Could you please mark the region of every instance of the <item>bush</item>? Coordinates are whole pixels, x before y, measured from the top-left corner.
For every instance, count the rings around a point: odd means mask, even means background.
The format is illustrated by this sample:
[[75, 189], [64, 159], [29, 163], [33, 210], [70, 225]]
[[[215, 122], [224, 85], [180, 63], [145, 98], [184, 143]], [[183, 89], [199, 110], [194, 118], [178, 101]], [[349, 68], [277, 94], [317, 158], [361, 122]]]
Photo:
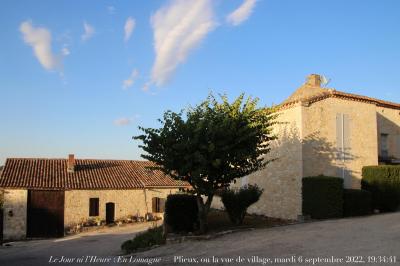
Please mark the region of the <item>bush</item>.
[[343, 213], [345, 217], [354, 216], [358, 216], [371, 214], [372, 208], [371, 209], [372, 203], [372, 196], [370, 192], [365, 190], [355, 189], [344, 189], [344, 198]]
[[165, 243], [165, 240], [163, 236], [163, 231], [162, 227], [154, 227], [156, 228], [151, 228], [146, 231], [135, 236], [134, 239], [125, 241], [121, 246], [121, 249], [126, 253], [130, 253], [135, 251], [139, 249], [151, 247], [155, 245], [160, 245]]
[[302, 207], [304, 215], [310, 215], [314, 219], [322, 219], [335, 218], [342, 217], [343, 213], [343, 178], [322, 176], [308, 177], [304, 177], [302, 180]]
[[228, 189], [224, 190], [221, 194], [221, 199], [232, 223], [238, 225], [242, 224], [244, 218], [248, 207], [258, 201], [260, 197], [263, 192], [257, 185], [249, 185], [243, 187], [239, 189]]
[[167, 200], [165, 206], [165, 221], [168, 226], [175, 232], [190, 232], [195, 230], [197, 226], [198, 220], [198, 208], [196, 196], [187, 194], [172, 194], [167, 197]]
[[390, 211], [395, 211], [399, 208], [400, 204], [400, 166], [380, 165], [382, 166], [369, 166], [363, 167], [362, 172], [362, 189], [370, 191], [372, 194], [372, 205], [374, 209], [378, 209], [383, 212]]

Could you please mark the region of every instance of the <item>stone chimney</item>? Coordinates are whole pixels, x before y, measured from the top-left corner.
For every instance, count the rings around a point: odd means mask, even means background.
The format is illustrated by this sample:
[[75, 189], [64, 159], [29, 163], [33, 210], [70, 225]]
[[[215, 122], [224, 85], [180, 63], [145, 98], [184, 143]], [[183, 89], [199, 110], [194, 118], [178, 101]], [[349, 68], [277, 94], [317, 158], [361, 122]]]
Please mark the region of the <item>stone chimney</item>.
[[322, 80], [320, 75], [316, 74], [311, 74], [307, 77], [306, 81], [306, 85], [312, 86], [315, 87], [321, 87], [321, 80]]
[[72, 173], [74, 172], [75, 168], [75, 161], [74, 154], [69, 154], [68, 158], [67, 167], [67, 172]]

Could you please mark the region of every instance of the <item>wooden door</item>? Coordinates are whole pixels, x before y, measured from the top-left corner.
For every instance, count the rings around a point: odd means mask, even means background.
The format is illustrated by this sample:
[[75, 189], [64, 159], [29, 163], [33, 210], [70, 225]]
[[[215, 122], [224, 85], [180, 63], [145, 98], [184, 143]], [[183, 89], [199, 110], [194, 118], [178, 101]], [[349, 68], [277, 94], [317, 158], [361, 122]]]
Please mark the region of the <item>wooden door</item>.
[[27, 220], [27, 237], [59, 237], [64, 235], [64, 191], [56, 191], [34, 190], [28, 190], [28, 197]]
[[106, 223], [109, 224], [114, 223], [115, 219], [115, 204], [111, 202], [107, 203], [106, 204]]

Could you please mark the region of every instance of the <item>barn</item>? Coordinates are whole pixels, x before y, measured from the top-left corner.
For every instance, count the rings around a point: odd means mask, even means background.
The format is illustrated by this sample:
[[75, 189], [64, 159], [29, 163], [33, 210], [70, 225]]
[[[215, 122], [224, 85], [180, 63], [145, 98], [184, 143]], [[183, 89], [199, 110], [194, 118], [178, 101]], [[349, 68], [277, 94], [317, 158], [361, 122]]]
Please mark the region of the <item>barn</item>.
[[132, 216], [144, 216], [150, 213], [161, 216], [163, 211], [163, 204], [168, 195], [179, 191], [179, 189], [188, 187], [187, 183], [175, 180], [158, 170], [150, 169], [155, 165], [147, 161], [115, 160], [76, 159], [72, 154], [66, 159], [17, 158], [8, 158], [0, 177], [0, 188], [3, 199], [3, 225], [0, 231], [5, 240], [15, 240], [29, 238], [58, 237], [63, 236], [66, 230], [91, 219], [98, 219], [110, 223]]

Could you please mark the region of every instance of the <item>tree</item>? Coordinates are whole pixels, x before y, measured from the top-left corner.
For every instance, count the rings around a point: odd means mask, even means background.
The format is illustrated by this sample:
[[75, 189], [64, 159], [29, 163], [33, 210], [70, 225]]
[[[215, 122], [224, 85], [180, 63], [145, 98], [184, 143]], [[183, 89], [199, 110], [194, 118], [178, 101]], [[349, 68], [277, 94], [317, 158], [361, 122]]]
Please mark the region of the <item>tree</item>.
[[245, 100], [243, 93], [230, 104], [226, 95], [220, 96], [220, 102], [211, 93], [203, 102], [194, 107], [190, 107], [178, 113], [166, 111], [162, 119], [158, 119], [163, 127], [157, 129], [138, 127], [144, 133], [133, 138], [143, 141], [143, 145], [138, 145], [147, 153], [140, 156], [155, 163], [160, 170], [177, 180], [187, 181], [192, 187], [191, 192], [197, 196], [199, 215], [200, 232], [204, 233], [207, 228], [207, 215], [210, 209], [211, 203], [216, 191], [227, 187], [238, 178], [242, 177], [265, 167], [268, 162], [262, 157], [270, 151], [269, 142], [275, 138], [272, 134], [272, 128], [276, 116], [271, 108], [257, 108], [258, 99], [249, 97]]

